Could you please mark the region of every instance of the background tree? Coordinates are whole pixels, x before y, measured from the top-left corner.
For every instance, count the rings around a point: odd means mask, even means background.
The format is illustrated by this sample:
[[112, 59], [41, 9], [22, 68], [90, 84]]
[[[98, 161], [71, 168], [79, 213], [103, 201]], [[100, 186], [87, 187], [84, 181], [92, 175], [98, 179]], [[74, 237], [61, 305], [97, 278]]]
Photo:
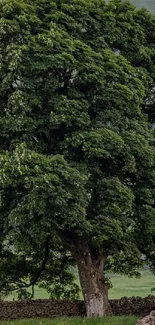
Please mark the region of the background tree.
[[[150, 240], [151, 250], [154, 249], [153, 233], [154, 217], [154, 184], [155, 180], [154, 163], [153, 130], [146, 117], [143, 107], [153, 83], [153, 63], [147, 66], [134, 60], [135, 50], [143, 41], [148, 52], [151, 46], [147, 36], [141, 14], [144, 11], [137, 11], [129, 3], [123, 4], [117, 0], [112, 1], [108, 4], [101, 0], [91, 1], [34, 1], [33, 3], [10, 0], [6, 3], [1, 2], [0, 7], [1, 22], [0, 35], [1, 40], [0, 47], [1, 62], [0, 71], [0, 124], [1, 130], [0, 139], [1, 157], [0, 181], [1, 189], [1, 270], [1, 285], [7, 293], [16, 286], [22, 289], [28, 286], [27, 279], [33, 287], [35, 283], [40, 282], [50, 290], [53, 281], [62, 298], [64, 287], [70, 285], [65, 295], [71, 297], [77, 293], [77, 287], [72, 283], [69, 268], [75, 262], [78, 268], [81, 286], [88, 316], [101, 316], [111, 313], [108, 298], [108, 283], [104, 273], [108, 268], [129, 275], [136, 274], [137, 270], [143, 263], [141, 256], [143, 248], [140, 230], [147, 235], [147, 248]], [[9, 255], [15, 271], [12, 277], [7, 277], [6, 259]], [[145, 11], [149, 23], [154, 32], [154, 18]], [[138, 17], [133, 29], [133, 15]], [[129, 44], [134, 32], [135, 37], [132, 44]], [[115, 50], [120, 50], [122, 55], [116, 55]], [[127, 20], [130, 13], [131, 18], [128, 23], [121, 20]], [[55, 277], [56, 271], [61, 273], [59, 278]], [[122, 36], [122, 40], [117, 38], [118, 31]], [[17, 269], [21, 270], [18, 275]]]

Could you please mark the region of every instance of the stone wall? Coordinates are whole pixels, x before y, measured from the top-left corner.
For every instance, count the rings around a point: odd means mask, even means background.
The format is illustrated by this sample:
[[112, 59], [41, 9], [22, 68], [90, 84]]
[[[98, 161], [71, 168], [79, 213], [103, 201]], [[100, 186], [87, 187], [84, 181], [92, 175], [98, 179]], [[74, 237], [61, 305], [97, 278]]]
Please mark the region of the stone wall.
[[110, 300], [111, 305], [112, 309], [114, 315], [139, 315], [144, 316], [150, 313], [150, 311], [155, 310], [155, 296], [149, 296], [145, 298], [137, 297], [133, 297], [129, 298], [125, 297], [120, 299], [116, 299]]
[[[85, 309], [83, 301], [73, 301], [73, 302], [66, 300], [61, 301], [44, 299], [46, 300], [19, 301], [11, 302], [0, 302], [0, 320], [7, 320], [27, 318], [50, 318], [58, 316], [80, 316], [85, 317]], [[116, 299], [110, 300], [111, 305], [112, 309], [114, 315], [130, 315], [128, 314], [137, 315], [141, 315], [141, 316], [149, 314], [150, 310], [155, 310], [155, 297], [151, 296], [152, 297], [142, 298], [137, 297]]]
[[28, 318], [50, 318], [58, 316], [84, 316], [85, 312], [84, 303], [79, 301], [75, 301], [73, 302], [65, 300], [60, 301], [54, 300], [45, 299], [41, 299], [39, 300], [34, 300], [7, 302], [0, 302], [0, 320], [6, 320]]

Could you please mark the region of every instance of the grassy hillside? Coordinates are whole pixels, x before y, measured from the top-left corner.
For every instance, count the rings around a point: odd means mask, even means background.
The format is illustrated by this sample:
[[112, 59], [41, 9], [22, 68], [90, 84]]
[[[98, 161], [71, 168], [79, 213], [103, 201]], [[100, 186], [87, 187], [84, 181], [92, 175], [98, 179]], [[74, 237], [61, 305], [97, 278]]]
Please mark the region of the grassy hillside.
[[[122, 276], [115, 274], [108, 275], [110, 276], [113, 287], [109, 292], [109, 298], [113, 299], [114, 298], [120, 298], [124, 296], [130, 297], [133, 296], [138, 296], [145, 297], [151, 294], [155, 295], [155, 291], [151, 292], [151, 288], [155, 287], [155, 278], [153, 274], [146, 270], [143, 270], [141, 278], [138, 279], [134, 278], [129, 278], [126, 276]], [[35, 299], [40, 299], [49, 298], [49, 294], [44, 290], [36, 286], [35, 289]], [[14, 292], [13, 294], [6, 298], [6, 300], [12, 300], [17, 298], [16, 294]], [[82, 295], [81, 293], [81, 297], [82, 299]]]
[[155, 295], [155, 291], [151, 292], [151, 288], [155, 287], [155, 278], [153, 274], [146, 270], [142, 272], [141, 278], [135, 279], [137, 278], [129, 278], [126, 276], [122, 276], [115, 274], [113, 274], [110, 276], [113, 287], [109, 292], [109, 296], [111, 299], [114, 298], [120, 298], [123, 296], [128, 296], [126, 297], [134, 296], [138, 296], [145, 297], [151, 294]]
[[149, 10], [154, 13], [155, 13], [155, 0], [130, 0], [131, 2], [131, 3], [140, 8], [143, 7], [147, 8]]

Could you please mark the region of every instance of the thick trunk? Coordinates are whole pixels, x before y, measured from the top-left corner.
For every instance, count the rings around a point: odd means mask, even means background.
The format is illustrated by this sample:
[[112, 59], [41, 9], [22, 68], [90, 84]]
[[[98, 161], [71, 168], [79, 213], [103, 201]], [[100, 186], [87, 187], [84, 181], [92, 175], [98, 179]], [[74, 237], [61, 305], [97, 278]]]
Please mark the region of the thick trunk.
[[107, 292], [106, 295], [103, 291], [101, 292], [93, 292], [85, 293], [84, 296], [85, 303], [86, 309], [87, 317], [100, 317], [104, 316], [111, 315], [111, 309], [109, 305], [108, 297], [107, 296]]
[[108, 288], [105, 280], [103, 271], [104, 267], [104, 257], [98, 252], [95, 253], [95, 257], [86, 245], [85, 247], [80, 247], [79, 251], [77, 246], [76, 248], [76, 257], [78, 268], [80, 281], [83, 294], [86, 307], [87, 317], [99, 317], [107, 315], [111, 315], [111, 308], [108, 299]]

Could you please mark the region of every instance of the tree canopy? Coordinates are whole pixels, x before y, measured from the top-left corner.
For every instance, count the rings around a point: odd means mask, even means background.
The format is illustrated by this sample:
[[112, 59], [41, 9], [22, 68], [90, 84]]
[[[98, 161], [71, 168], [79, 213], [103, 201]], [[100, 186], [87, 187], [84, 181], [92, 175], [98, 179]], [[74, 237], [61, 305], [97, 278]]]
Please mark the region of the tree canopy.
[[[155, 18], [145, 10], [138, 10], [129, 3], [113, 0], [108, 3], [102, 0], [53, 1], [45, 0], [26, 1], [10, 0], [0, 3], [0, 54], [1, 58], [0, 71], [0, 156], [1, 220], [0, 227], [1, 235], [0, 250], [1, 254], [0, 271], [1, 294], [8, 294], [11, 290], [18, 289], [20, 298], [25, 293], [24, 289], [37, 283], [46, 288], [55, 297], [70, 297], [77, 296], [78, 290], [71, 272], [71, 265], [77, 265], [88, 316], [110, 314], [108, 299], [108, 282], [105, 275], [107, 269], [134, 276], [143, 263], [142, 252], [149, 256], [154, 250], [154, 229], [155, 215], [154, 198], [155, 170], [154, 131], [151, 124], [154, 120], [154, 67], [155, 53], [153, 42], [155, 27]], [[14, 270], [10, 276], [10, 266]]]

